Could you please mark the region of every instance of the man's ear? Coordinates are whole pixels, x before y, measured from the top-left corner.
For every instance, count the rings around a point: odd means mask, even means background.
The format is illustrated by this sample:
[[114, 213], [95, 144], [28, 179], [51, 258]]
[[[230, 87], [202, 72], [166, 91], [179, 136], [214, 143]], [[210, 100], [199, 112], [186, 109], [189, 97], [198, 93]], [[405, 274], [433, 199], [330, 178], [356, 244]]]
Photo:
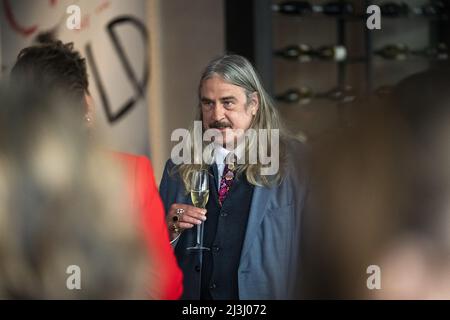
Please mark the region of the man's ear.
[[255, 116], [259, 108], [260, 102], [259, 95], [257, 92], [253, 92], [251, 95], [250, 102], [251, 112], [253, 116]]

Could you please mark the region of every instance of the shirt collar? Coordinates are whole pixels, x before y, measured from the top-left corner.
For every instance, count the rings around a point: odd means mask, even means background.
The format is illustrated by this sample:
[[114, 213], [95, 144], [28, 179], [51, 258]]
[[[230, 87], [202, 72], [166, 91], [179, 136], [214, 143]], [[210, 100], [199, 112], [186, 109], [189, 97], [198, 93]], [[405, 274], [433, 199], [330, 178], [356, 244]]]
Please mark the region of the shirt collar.
[[224, 164], [224, 161], [227, 156], [230, 152], [230, 151], [226, 149], [221, 146], [217, 146], [214, 151], [214, 160], [216, 164]]
[[[226, 163], [226, 157], [229, 155], [231, 151], [227, 149], [222, 146], [216, 146], [214, 150], [214, 160], [217, 165], [221, 165]], [[237, 147], [233, 152], [235, 157], [235, 161], [240, 158], [241, 158], [245, 151], [241, 147]]]

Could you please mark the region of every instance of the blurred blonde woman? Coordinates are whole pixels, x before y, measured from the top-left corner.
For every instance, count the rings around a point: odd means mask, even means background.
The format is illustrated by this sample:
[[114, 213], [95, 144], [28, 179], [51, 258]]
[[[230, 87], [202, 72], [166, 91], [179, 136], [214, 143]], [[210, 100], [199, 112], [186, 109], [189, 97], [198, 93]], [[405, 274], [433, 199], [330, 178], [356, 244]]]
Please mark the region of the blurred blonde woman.
[[[0, 299], [120, 299], [147, 298], [147, 281], [149, 262], [146, 250], [137, 230], [138, 215], [130, 212], [129, 197], [124, 192], [122, 172], [114, 162], [95, 146], [95, 137], [86, 140], [86, 132], [79, 119], [84, 115], [75, 108], [61, 108], [61, 104], [70, 105], [70, 100], [47, 96], [41, 92], [20, 91], [7, 93], [2, 89], [0, 93], [1, 108], [0, 113]], [[98, 179], [98, 168], [107, 173]]]
[[[148, 298], [155, 299], [178, 299], [181, 295], [183, 290], [182, 281], [183, 275], [178, 265], [172, 248], [169, 241], [169, 237], [165, 222], [164, 208], [159, 195], [154, 177], [151, 161], [145, 155], [138, 155], [108, 150], [109, 156], [126, 172], [124, 177], [126, 184], [125, 188], [130, 194], [133, 211], [137, 211], [140, 217], [139, 228], [144, 237], [148, 252], [153, 259], [153, 266], [148, 272], [151, 284], [148, 291]], [[55, 39], [46, 39], [45, 42], [22, 49], [10, 74], [10, 83], [27, 88], [32, 87], [44, 93], [57, 89], [62, 91], [65, 99], [73, 99], [74, 104], [61, 103], [60, 108], [69, 114], [75, 112], [78, 123], [87, 128], [89, 132], [95, 132], [95, 107], [89, 92], [89, 82], [86, 61], [74, 47], [72, 43], [64, 43]], [[108, 182], [102, 167], [98, 166], [96, 173], [97, 180], [104, 180], [105, 185], [108, 189]], [[122, 201], [121, 196], [116, 197], [111, 194], [110, 201]]]

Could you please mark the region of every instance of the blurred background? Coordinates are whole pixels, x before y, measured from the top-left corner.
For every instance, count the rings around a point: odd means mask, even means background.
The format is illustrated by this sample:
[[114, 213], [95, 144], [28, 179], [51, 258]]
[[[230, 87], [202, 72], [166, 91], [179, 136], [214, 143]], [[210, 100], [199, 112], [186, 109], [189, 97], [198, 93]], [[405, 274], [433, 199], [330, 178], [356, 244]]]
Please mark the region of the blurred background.
[[[448, 57], [449, 33], [446, 1], [411, 0], [406, 2], [396, 1], [336, 1], [226, 0], [133, 0], [129, 1], [111, 0], [77, 1], [55, 0], [2, 0], [0, 8], [1, 25], [0, 58], [2, 75], [8, 74], [20, 49], [31, 44], [41, 33], [50, 31], [65, 42], [73, 41], [76, 47], [87, 59], [90, 78], [90, 90], [96, 105], [96, 121], [111, 137], [113, 149], [148, 155], [153, 160], [157, 182], [171, 150], [170, 133], [176, 128], [189, 128], [197, 102], [197, 89], [200, 72], [209, 60], [225, 52], [241, 53], [255, 64], [271, 94], [277, 98], [279, 110], [291, 131], [300, 138], [311, 141], [330, 133], [330, 128], [347, 123], [346, 109], [360, 96], [373, 92], [382, 94], [405, 77], [446, 61]], [[366, 8], [371, 4], [380, 4], [382, 13], [380, 30], [369, 30], [366, 26]], [[77, 4], [81, 10], [81, 30], [69, 30], [66, 26], [67, 6]]]
[[[450, 251], [449, 222], [450, 174], [448, 169], [450, 120], [448, 110], [450, 81], [448, 65], [450, 40], [449, 14], [450, 1], [427, 0], [385, 1], [177, 0], [0, 0], [0, 58], [2, 78], [6, 78], [20, 50], [36, 41], [42, 33], [51, 32], [64, 42], [72, 42], [87, 60], [91, 93], [95, 103], [96, 121], [99, 129], [107, 134], [109, 147], [116, 150], [147, 155], [153, 162], [156, 181], [159, 181], [173, 145], [169, 138], [175, 128], [190, 128], [197, 106], [197, 89], [201, 71], [211, 59], [226, 52], [241, 54], [254, 63], [288, 128], [296, 136], [314, 146], [312, 171], [312, 215], [306, 217], [305, 249], [310, 259], [303, 274], [310, 279], [303, 297], [384, 298], [448, 298]], [[384, 273], [382, 295], [366, 291], [367, 265], [380, 265]], [[81, 30], [71, 30], [66, 27], [67, 6], [77, 4], [81, 10]], [[368, 30], [366, 8], [375, 3], [381, 8], [380, 29]]]

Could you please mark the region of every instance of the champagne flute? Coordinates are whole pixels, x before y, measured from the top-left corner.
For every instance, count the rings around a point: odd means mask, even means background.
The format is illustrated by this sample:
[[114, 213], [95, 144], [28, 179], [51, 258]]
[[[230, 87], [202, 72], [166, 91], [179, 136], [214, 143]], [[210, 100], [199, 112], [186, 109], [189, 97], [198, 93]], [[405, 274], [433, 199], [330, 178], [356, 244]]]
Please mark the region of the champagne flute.
[[[209, 174], [207, 170], [202, 169], [193, 172], [191, 178], [191, 188], [190, 193], [192, 202], [195, 207], [201, 208], [205, 208], [209, 198]], [[200, 251], [205, 250], [211, 250], [208, 248], [203, 246], [203, 237], [204, 223], [200, 223], [202, 224], [197, 225], [197, 230], [196, 245], [193, 247], [188, 247], [187, 250], [196, 250]]]

